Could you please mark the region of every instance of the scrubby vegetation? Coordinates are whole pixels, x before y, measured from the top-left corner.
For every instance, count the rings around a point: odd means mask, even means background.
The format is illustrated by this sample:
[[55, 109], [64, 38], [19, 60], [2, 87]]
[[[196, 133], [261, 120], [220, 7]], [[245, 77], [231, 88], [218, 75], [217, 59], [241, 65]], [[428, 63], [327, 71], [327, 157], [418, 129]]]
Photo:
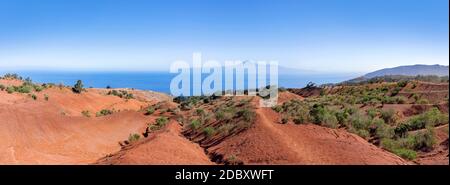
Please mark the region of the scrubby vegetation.
[[369, 79], [356, 79], [348, 81], [342, 83], [340, 84], [351, 85], [362, 85], [367, 83], [371, 83], [392, 82], [401, 82], [402, 84], [411, 81], [421, 81], [438, 83], [442, 83], [449, 82], [449, 76], [441, 76], [443, 77], [432, 75], [422, 75], [414, 76], [394, 75], [386, 75], [388, 76], [376, 77]]
[[[308, 123], [315, 124], [331, 128], [343, 128], [364, 138], [371, 142], [404, 158], [410, 160], [415, 159], [417, 155], [417, 151], [426, 151], [432, 149], [435, 143], [433, 127], [449, 123], [448, 114], [442, 112], [437, 108], [432, 108], [427, 111], [409, 118], [405, 120], [401, 118], [399, 113], [393, 109], [387, 108], [383, 108], [385, 104], [402, 104], [410, 102], [416, 104], [428, 104], [430, 103], [416, 94], [411, 93], [408, 98], [399, 94], [405, 90], [409, 90], [417, 87], [417, 83], [407, 80], [403, 80], [393, 83], [380, 83], [372, 85], [365, 84], [356, 86], [341, 86], [335, 89], [330, 89], [322, 88], [320, 95], [308, 98], [303, 101], [296, 100], [292, 100], [285, 102], [281, 105], [271, 107], [274, 111], [280, 113], [280, 124], [287, 124], [291, 122], [295, 124], [303, 124]], [[309, 88], [318, 88], [311, 84]]]
[[129, 99], [133, 99], [134, 97], [134, 95], [125, 90], [112, 90], [108, 92], [107, 95], [111, 95], [121, 97], [119, 98]]
[[154, 123], [150, 123], [148, 124], [145, 132], [143, 133], [144, 137], [148, 137], [149, 134], [154, 131], [159, 130], [165, 126], [169, 121], [169, 118], [165, 117], [160, 117], [156, 119]]
[[3, 75], [4, 76], [0, 78], [2, 79], [11, 79], [20, 80], [24, 79], [19, 75], [14, 73], [7, 73]]
[[252, 103], [251, 104], [252, 98], [245, 98], [239, 99], [232, 97], [220, 97], [212, 96], [208, 97], [202, 96], [197, 97], [178, 97], [173, 100], [179, 104], [180, 109], [186, 112], [190, 115], [187, 120], [182, 120], [185, 124], [185, 131], [183, 132], [187, 137], [199, 142], [203, 146], [208, 146], [216, 141], [242, 131], [251, 127], [255, 121], [256, 115]]
[[139, 140], [140, 139], [140, 135], [135, 133], [134, 134], [130, 134], [128, 138], [128, 142], [131, 143], [133, 143]]
[[405, 122], [399, 125], [399, 128], [405, 128], [407, 132], [408, 131], [423, 129], [427, 126], [432, 126], [432, 127], [447, 123], [449, 122], [449, 119], [448, 114], [441, 113], [438, 108], [432, 108], [432, 109], [422, 114], [417, 115], [412, 117]]
[[96, 113], [96, 117], [104, 116], [108, 115], [113, 114], [113, 111], [108, 109], [102, 109], [102, 110]]
[[[24, 94], [28, 94], [34, 99], [38, 99], [36, 98], [38, 97], [34, 98], [33, 94], [29, 94], [29, 93], [36, 92], [40, 92], [45, 89], [48, 88], [47, 86], [43, 85], [36, 84], [32, 82], [31, 78], [26, 78], [22, 81], [24, 81], [21, 86], [9, 86], [1, 85], [0, 83], [0, 90], [5, 90], [10, 94], [14, 93], [15, 92]], [[7, 74], [3, 77], [1, 78], [6, 79], [14, 79], [20, 80], [24, 79], [16, 74]]]

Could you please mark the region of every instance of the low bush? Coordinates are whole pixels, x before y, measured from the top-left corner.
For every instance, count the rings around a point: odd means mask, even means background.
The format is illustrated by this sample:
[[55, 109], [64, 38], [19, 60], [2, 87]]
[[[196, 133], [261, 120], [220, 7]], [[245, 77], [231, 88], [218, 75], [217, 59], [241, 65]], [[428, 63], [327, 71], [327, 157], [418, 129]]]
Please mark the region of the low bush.
[[377, 117], [378, 113], [378, 110], [374, 108], [369, 108], [367, 111], [367, 115], [372, 119], [375, 119], [373, 118]]
[[198, 120], [195, 120], [191, 121], [190, 127], [195, 130], [199, 129], [201, 125], [201, 122]]
[[396, 111], [392, 109], [387, 109], [389, 110], [382, 110], [381, 113], [381, 117], [384, 121], [385, 123], [390, 124], [394, 124], [397, 120]]
[[204, 109], [199, 108], [197, 109], [196, 110], [196, 114], [199, 116], [201, 116], [205, 114], [205, 113]]
[[272, 107], [273, 110], [279, 113], [283, 111], [283, 108], [282, 107], [277, 105], [277, 106]]
[[391, 96], [395, 96], [403, 89], [400, 87], [396, 87], [392, 90], [391, 95]]
[[338, 127], [338, 123], [339, 123], [335, 115], [331, 113], [327, 113], [323, 116], [323, 120], [321, 125], [331, 128], [336, 128]]
[[209, 126], [203, 129], [203, 133], [208, 137], [209, 137], [213, 136], [216, 132], [216, 129], [215, 131], [214, 127]]
[[397, 81], [397, 86], [402, 88], [406, 86], [407, 86], [408, 82], [409, 81], [399, 81], [398, 83]]
[[420, 131], [412, 135], [411, 137], [413, 137], [413, 146], [415, 150], [422, 150], [427, 151], [433, 148], [434, 143], [435, 145], [434, 132], [433, 127], [430, 127], [423, 131]]
[[416, 130], [425, 128], [427, 126], [436, 126], [442, 124], [448, 123], [449, 119], [448, 114], [442, 113], [437, 108], [433, 108], [423, 113], [412, 117], [405, 123], [404, 123], [407, 130]]
[[96, 113], [96, 115], [97, 117], [104, 116], [108, 115], [113, 114], [113, 111], [108, 109], [104, 109]]
[[156, 122], [156, 125], [161, 127], [164, 126], [168, 123], [169, 119], [166, 117], [161, 117], [157, 118], [155, 122]]
[[140, 139], [140, 135], [135, 133], [136, 134], [130, 134], [128, 138], [128, 142], [131, 143], [138, 141]]
[[236, 114], [237, 116], [242, 117], [244, 121], [249, 122], [253, 122], [255, 118], [255, 112], [254, 112], [248, 108], [243, 108], [245, 109], [239, 110]]
[[30, 93], [32, 89], [32, 86], [26, 85], [21, 85], [23, 86], [14, 87], [16, 92], [23, 93]]
[[405, 159], [412, 160], [416, 159], [417, 155], [417, 152], [414, 151], [409, 149], [399, 148], [401, 149], [394, 149], [392, 152], [397, 155]]
[[217, 130], [218, 132], [222, 134], [227, 135], [231, 133], [235, 127], [235, 125], [234, 124], [226, 123], [228, 124], [224, 124], [220, 126]]
[[134, 97], [134, 95], [125, 90], [112, 90], [108, 92], [107, 95], [111, 95], [121, 97], [119, 98], [129, 99], [133, 99]]
[[145, 115], [151, 115], [155, 112], [155, 108], [151, 106], [152, 107], [148, 107], [145, 111]]
[[382, 139], [381, 142], [381, 147], [405, 159], [412, 160], [413, 160], [416, 158], [417, 154], [414, 150], [410, 149], [409, 148], [407, 142], [404, 141], [406, 140], [399, 140], [399, 141], [391, 139]]
[[8, 86], [6, 89], [6, 90], [9, 94], [13, 94], [11, 93], [15, 92], [15, 88], [11, 86]]

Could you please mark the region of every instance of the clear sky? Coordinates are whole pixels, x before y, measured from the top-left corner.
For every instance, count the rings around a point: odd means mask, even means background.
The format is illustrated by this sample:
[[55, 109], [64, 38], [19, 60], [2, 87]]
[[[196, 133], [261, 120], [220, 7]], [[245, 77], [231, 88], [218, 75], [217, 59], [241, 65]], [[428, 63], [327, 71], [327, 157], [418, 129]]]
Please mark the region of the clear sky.
[[178, 59], [192, 61], [192, 52], [202, 52], [205, 59], [213, 59], [221, 61], [229, 59], [276, 60], [285, 66], [318, 71], [349, 72], [367, 72], [381, 68], [415, 64], [449, 64], [449, 0], [443, 0], [248, 0], [82, 0], [0, 0], [0, 69], [17, 70], [44, 69], [65, 70], [167, 70], [171, 62]]

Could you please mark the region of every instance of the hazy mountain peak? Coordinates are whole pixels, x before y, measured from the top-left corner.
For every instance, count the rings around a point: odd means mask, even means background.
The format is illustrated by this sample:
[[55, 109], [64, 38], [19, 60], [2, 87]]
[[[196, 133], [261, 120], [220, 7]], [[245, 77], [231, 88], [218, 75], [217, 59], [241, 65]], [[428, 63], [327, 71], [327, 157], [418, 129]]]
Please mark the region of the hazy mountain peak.
[[408, 76], [427, 75], [448, 76], [449, 72], [449, 66], [440, 65], [438, 64], [433, 65], [415, 64], [417, 65], [400, 66], [391, 68], [387, 68], [375, 71], [367, 74], [363, 76], [363, 77], [367, 79], [375, 77], [391, 75], [401, 75]]

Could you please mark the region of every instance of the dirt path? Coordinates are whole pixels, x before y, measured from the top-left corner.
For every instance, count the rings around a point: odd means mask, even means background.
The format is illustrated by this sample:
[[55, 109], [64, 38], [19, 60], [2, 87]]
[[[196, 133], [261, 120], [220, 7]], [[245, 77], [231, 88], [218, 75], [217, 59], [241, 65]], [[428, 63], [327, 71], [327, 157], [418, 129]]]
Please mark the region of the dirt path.
[[304, 125], [298, 125], [290, 124], [284, 125], [276, 123], [278, 121], [272, 118], [277, 117], [275, 112], [267, 108], [260, 108], [255, 110], [259, 118], [258, 120], [260, 124], [275, 135], [290, 150], [294, 152], [301, 161], [307, 164], [407, 164], [407, 162], [400, 158], [369, 143], [363, 139], [353, 134], [347, 133], [346, 131], [326, 128], [310, 124]]

